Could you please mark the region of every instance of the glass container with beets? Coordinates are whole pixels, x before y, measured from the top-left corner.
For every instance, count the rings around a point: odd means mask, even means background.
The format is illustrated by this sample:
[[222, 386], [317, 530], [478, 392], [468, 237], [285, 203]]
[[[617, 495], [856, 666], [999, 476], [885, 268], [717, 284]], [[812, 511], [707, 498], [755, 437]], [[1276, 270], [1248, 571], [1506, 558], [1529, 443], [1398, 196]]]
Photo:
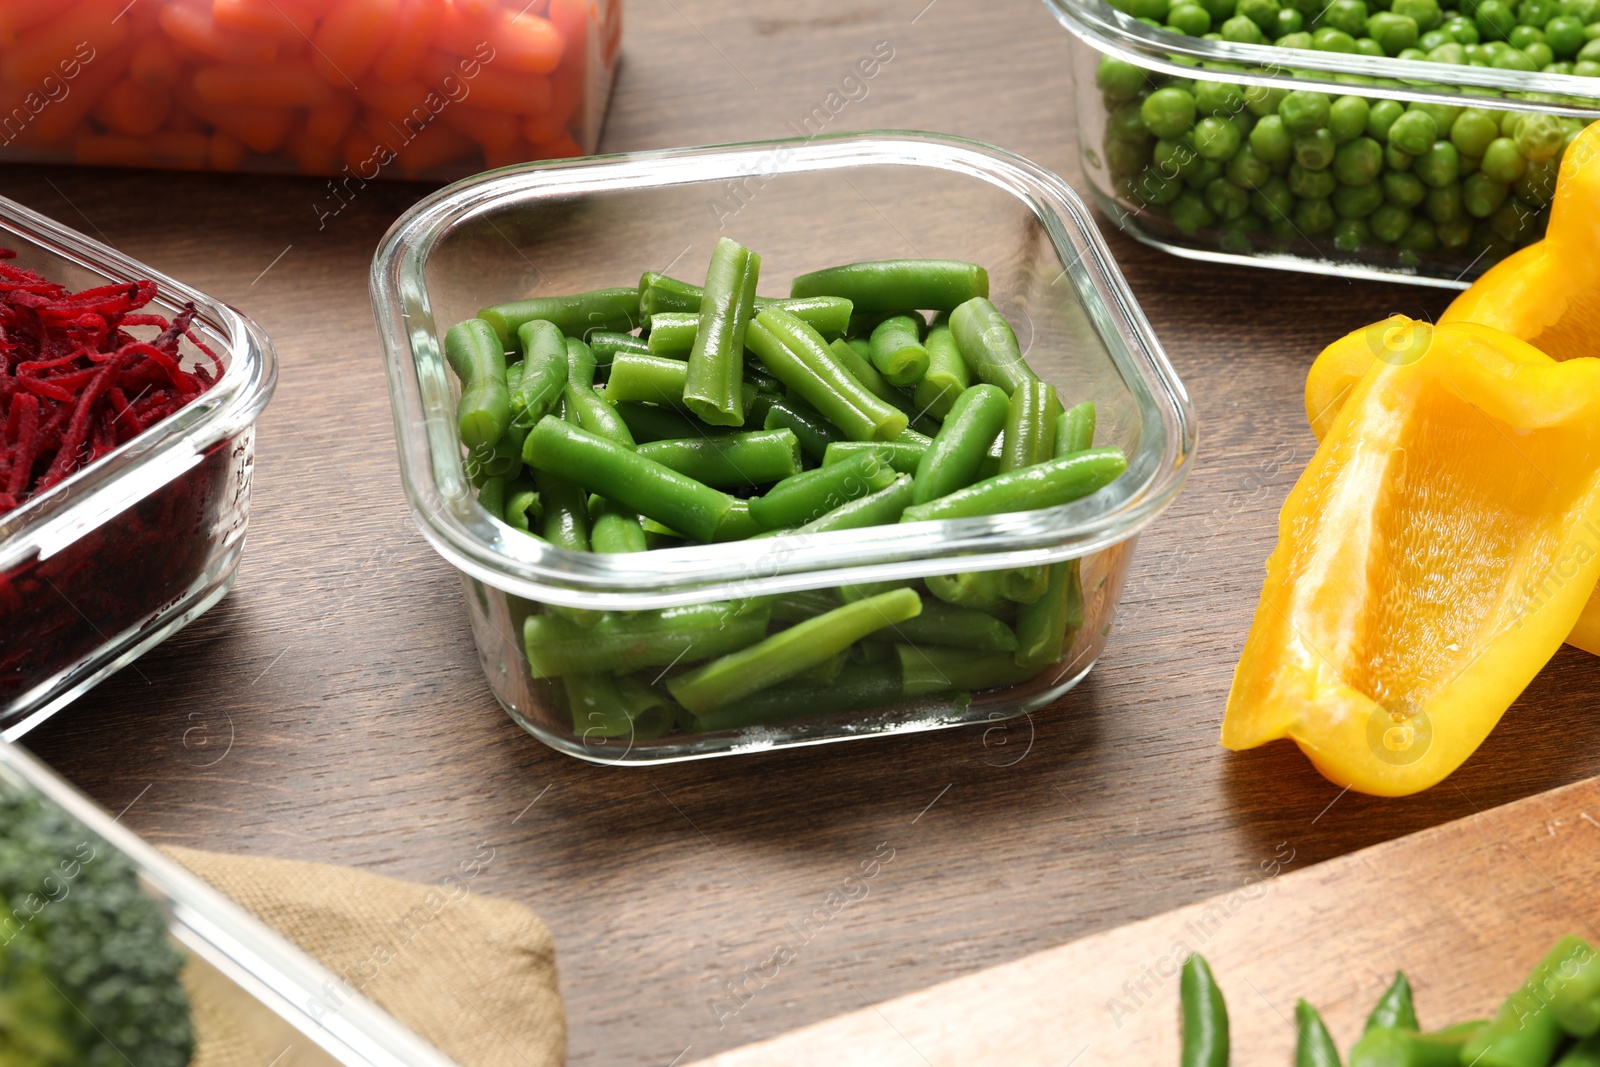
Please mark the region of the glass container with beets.
[[445, 179], [517, 162], [582, 155], [596, 147], [621, 41], [620, 0], [174, 0], [82, 0], [76, 3], [0, 3], [0, 160], [233, 171], [245, 170], [337, 176], [365, 181], [380, 177]]
[[[56, 321], [30, 348], [71, 343], [108, 326], [101, 313], [122, 285], [155, 298], [120, 320], [118, 336], [135, 342], [95, 346], [91, 353], [47, 351], [30, 363], [13, 358], [25, 339], [22, 328], [8, 338], [0, 369], [9, 402], [1, 425], [8, 471], [26, 457], [34, 475], [26, 493], [8, 493], [0, 512], [0, 741], [13, 741], [112, 672], [132, 661], [219, 601], [230, 590], [248, 525], [255, 420], [270, 397], [277, 375], [271, 342], [253, 321], [198, 291], [8, 200], [0, 199], [0, 247], [16, 253], [5, 265], [8, 304], [37, 306], [36, 318]], [[96, 289], [81, 309], [69, 300], [32, 295], [22, 269], [75, 293]], [[159, 364], [145, 383], [126, 383], [132, 396], [110, 383], [129, 361]], [[34, 461], [34, 443], [59, 436], [58, 457], [74, 442], [60, 469]], [[36, 397], [57, 400], [53, 429]], [[88, 360], [85, 370], [60, 366], [69, 359]], [[184, 381], [204, 386], [186, 393], [174, 387]], [[7, 491], [31, 479], [7, 477]], [[117, 421], [135, 420], [131, 436]], [[160, 394], [181, 394], [181, 407]]]

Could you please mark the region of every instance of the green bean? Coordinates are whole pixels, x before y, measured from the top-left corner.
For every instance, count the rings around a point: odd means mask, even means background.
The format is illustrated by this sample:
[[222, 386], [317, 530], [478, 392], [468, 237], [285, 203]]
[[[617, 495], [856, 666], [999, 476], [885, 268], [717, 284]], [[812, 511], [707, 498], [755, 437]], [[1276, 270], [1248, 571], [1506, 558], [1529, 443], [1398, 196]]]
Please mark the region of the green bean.
[[1055, 454], [1056, 426], [1062, 409], [1052, 385], [1035, 380], [1021, 382], [1011, 395], [1002, 446], [1000, 472], [1013, 471], [1039, 463]]
[[1019, 608], [1016, 631], [1018, 646], [1015, 658], [1018, 665], [1042, 668], [1060, 661], [1064, 653], [1067, 630], [1067, 603], [1069, 562], [1052, 563], [1046, 570], [1047, 584], [1044, 594]]
[[1600, 1067], [1600, 1033], [1594, 1033], [1584, 1038], [1574, 1045], [1556, 1062], [1555, 1067]]
[[690, 730], [696, 733], [708, 733], [801, 718], [812, 718], [820, 713], [839, 714], [892, 704], [900, 698], [902, 682], [898, 665], [890, 662], [847, 665], [832, 684], [827, 686], [790, 686], [774, 687], [751, 694], [736, 704], [694, 717]]
[[972, 384], [971, 372], [962, 357], [947, 323], [938, 323], [929, 332], [924, 342], [929, 358], [928, 369], [916, 386], [914, 397], [915, 406], [941, 420], [946, 418], [959, 395]]
[[564, 394], [569, 368], [569, 358], [564, 337], [557, 327], [545, 320], [530, 320], [518, 330], [524, 358], [514, 366], [521, 367], [511, 397], [511, 407], [515, 422], [528, 429], [552, 409]]
[[990, 613], [956, 606], [935, 599], [923, 602], [923, 612], [916, 617], [897, 624], [891, 639], [917, 646], [925, 645], [961, 649], [973, 652], [1014, 653], [1018, 648], [1018, 636], [1011, 628]]
[[523, 477], [506, 484], [503, 518], [507, 524], [526, 533], [534, 533], [534, 526], [542, 526], [544, 509], [535, 484], [531, 478]]
[[504, 514], [505, 502], [505, 487], [506, 479], [502, 476], [490, 476], [483, 481], [482, 485], [478, 487], [478, 503], [489, 514], [497, 517]]
[[639, 310], [638, 289], [608, 288], [566, 296], [536, 298], [490, 306], [479, 311], [478, 316], [492, 327], [505, 348], [514, 347], [520, 327], [529, 320], [539, 319], [550, 321], [565, 335], [585, 338], [591, 331], [627, 332], [635, 328]]
[[805, 685], [830, 685], [836, 680], [849, 661], [848, 649], [838, 653], [823, 662], [792, 676], [791, 680], [794, 684]]
[[1415, 1012], [1412, 990], [1404, 973], [1397, 971], [1391, 984], [1380, 997], [1366, 1020], [1364, 1032], [1379, 1028], [1386, 1028], [1416, 1031], [1420, 1029]]
[[1408, 1029], [1379, 1027], [1365, 1032], [1350, 1050], [1349, 1067], [1458, 1067], [1462, 1063], [1461, 1050], [1471, 1034], [1464, 1032], [1451, 1036], [1419, 1033]]
[[711, 541], [733, 498], [642, 456], [629, 448], [547, 416], [529, 432], [524, 449], [524, 461], [534, 468], [573, 480], [586, 488], [700, 541]]
[[634, 679], [603, 674], [563, 676], [563, 682], [574, 731], [586, 742], [591, 738], [616, 738], [655, 739], [665, 735], [673, 726], [675, 711], [671, 702], [643, 683]]
[[798, 528], [798, 533], [814, 533], [859, 528], [896, 523], [906, 507], [911, 503], [913, 478], [902, 473], [884, 488], [841, 505]]
[[[840, 336], [847, 330], [853, 306], [849, 300], [833, 296], [818, 296], [799, 298], [771, 298], [755, 296], [755, 308], [778, 307], [786, 310], [812, 325], [825, 338], [831, 340]], [[699, 313], [704, 292], [701, 287], [653, 272], [646, 272], [641, 279], [640, 290], [641, 311], [647, 321], [652, 321], [656, 313]]]
[[630, 448], [634, 447], [635, 441], [627, 424], [611, 405], [596, 392], [592, 385], [596, 367], [596, 360], [588, 346], [580, 340], [570, 338], [565, 341], [568, 355], [568, 378], [564, 396], [568, 413], [576, 416], [577, 424], [590, 432]]
[[1553, 996], [1552, 1010], [1563, 1030], [1575, 1036], [1586, 1037], [1600, 1031], [1600, 956], [1591, 950], [1587, 953], [1575, 952], [1568, 960], [1566, 967], [1570, 974], [1563, 971], [1561, 984]]
[[751, 517], [747, 501], [735, 498], [732, 505], [721, 521], [713, 538], [713, 542], [724, 542], [749, 539], [764, 532], [764, 528]]
[[771, 401], [762, 423], [765, 429], [789, 429], [798, 438], [803, 454], [815, 461], [821, 461], [832, 444], [843, 441], [843, 434], [819, 413], [804, 403], [779, 398]]
[[755, 385], [758, 392], [766, 392], [776, 395], [781, 395], [784, 390], [782, 383], [768, 373], [758, 364], [746, 361], [743, 373], [746, 381]]
[[852, 603], [896, 589], [917, 589], [919, 583], [914, 579], [891, 579], [881, 581], [848, 583], [835, 587], [833, 592], [841, 603]]
[[756, 298], [755, 305], [757, 311], [770, 307], [784, 310], [812, 326], [826, 341], [831, 341], [842, 336], [848, 328], [853, 308], [852, 301], [841, 297], [824, 295], [805, 297], [777, 298]]
[[591, 552], [607, 554], [642, 552], [647, 550], [646, 536], [637, 514], [612, 502], [604, 497], [597, 497], [591, 507]]
[[1561, 939], [1517, 990], [1508, 997], [1490, 1022], [1473, 1034], [1461, 1049], [1461, 1063], [1478, 1063], [1483, 1067], [1542, 1067], [1549, 1062], [1562, 1037], [1562, 1032], [1551, 1006], [1549, 994], [1560, 982], [1559, 969], [1575, 954], [1593, 952], [1578, 938], [1569, 936]]
[[613, 408], [627, 425], [636, 443], [698, 436], [717, 436], [733, 432], [727, 428], [705, 426], [674, 408], [633, 401], [614, 403]]
[[1313, 1006], [1302, 999], [1297, 1001], [1295, 1009], [1295, 1022], [1298, 1033], [1294, 1067], [1342, 1067], [1337, 1047], [1322, 1018]]
[[656, 315], [662, 313], [698, 313], [702, 296], [702, 287], [653, 271], [646, 271], [641, 277], [638, 290], [640, 312], [645, 322], [652, 324]]
[[950, 327], [962, 358], [978, 380], [1001, 387], [1009, 396], [1023, 382], [1038, 379], [1022, 357], [1015, 335], [1008, 321], [988, 299], [975, 298], [956, 308], [950, 316]]
[[627, 333], [596, 330], [589, 335], [588, 342], [600, 367], [608, 368], [617, 352], [630, 352], [636, 354], [649, 354], [649, 347], [647, 341]]
[[1096, 409], [1093, 401], [1086, 401], [1067, 410], [1057, 421], [1054, 454], [1060, 456], [1092, 448], [1096, 425]]
[[525, 431], [513, 425], [496, 443], [489, 447], [471, 451], [465, 459], [466, 471], [474, 486], [480, 486], [485, 478], [498, 476], [509, 479], [516, 477], [523, 467], [520, 454]]
[[540, 531], [543, 538], [558, 547], [574, 551], [590, 551], [590, 528], [586, 494], [575, 484], [554, 474], [540, 470], [535, 472], [535, 481], [543, 507]]
[[984, 458], [1006, 424], [1009, 412], [1009, 401], [1004, 391], [992, 384], [980, 384], [964, 390], [957, 398], [942, 426], [919, 463], [916, 474], [915, 504], [920, 505], [968, 486], [977, 478]]
[[[684, 410], [683, 391], [687, 382], [688, 364], [682, 360], [620, 352], [614, 359], [605, 388], [604, 399], [613, 405], [630, 402], [651, 403]], [[755, 398], [756, 390], [752, 383], [744, 382], [742, 390], [746, 407]], [[702, 431], [706, 433], [719, 432], [713, 427]]]
[[1204, 958], [1192, 952], [1184, 963], [1180, 975], [1180, 1000], [1182, 1039], [1179, 1067], [1227, 1067], [1229, 1060], [1229, 1021], [1225, 1000]]
[[753, 486], [778, 481], [799, 473], [802, 468], [799, 441], [791, 430], [777, 429], [728, 434], [712, 437], [698, 437], [656, 441], [638, 447], [639, 454], [708, 485], [719, 488]]
[[622, 671], [699, 661], [745, 647], [764, 636], [771, 614], [765, 606], [731, 602], [713, 602], [653, 611], [604, 615], [591, 627], [585, 629], [555, 615], [530, 615], [524, 625], [524, 645], [534, 678]]
[[719, 239], [713, 251], [699, 313], [697, 333], [688, 360], [688, 375], [683, 397], [685, 405], [704, 422], [715, 425], [741, 426], [744, 422], [743, 385], [745, 335], [752, 315], [761, 257], [726, 237]]
[[1033, 565], [1025, 567], [1004, 569], [996, 572], [997, 587], [1007, 599], [1020, 604], [1030, 604], [1044, 596], [1049, 587], [1050, 579], [1049, 567], [1044, 565]]
[[839, 606], [840, 600], [832, 589], [813, 589], [775, 595], [765, 599], [770, 609], [773, 622], [796, 623], [830, 611]]
[[646, 343], [648, 353], [658, 357], [686, 359], [694, 347], [699, 328], [699, 315], [695, 313], [661, 313], [652, 317], [650, 330]]
[[875, 327], [871, 336], [871, 362], [890, 384], [898, 386], [912, 385], [921, 380], [929, 365], [929, 353], [921, 343], [922, 319], [918, 316], [906, 315], [888, 318]]
[[892, 404], [897, 404], [900, 394], [882, 375], [872, 363], [869, 357], [863, 357], [854, 345], [842, 339], [835, 339], [828, 345], [840, 365], [876, 396]]
[[461, 392], [457, 407], [457, 416], [460, 438], [469, 449], [487, 448], [499, 440], [509, 425], [511, 416], [509, 388], [507, 384], [505, 353], [502, 342], [481, 319], [469, 319], [450, 327], [445, 336], [445, 356], [461, 383]]
[[743, 650], [723, 656], [686, 675], [668, 681], [668, 690], [691, 714], [700, 715], [781, 682], [845, 650], [856, 641], [884, 627], [914, 616], [921, 610], [921, 599], [911, 589], [899, 589], [843, 606], [779, 632]]
[[842, 368], [814, 329], [781, 309], [767, 308], [758, 313], [749, 326], [745, 341], [771, 373], [854, 440], [893, 440], [908, 426], [907, 416], [872, 394]]
[[949, 311], [970, 298], [988, 296], [989, 283], [986, 271], [977, 265], [956, 261], [921, 259], [909, 260], [860, 262], [807, 273], [796, 278], [791, 287], [791, 296], [836, 295], [851, 300], [857, 311], [896, 311], [909, 308]]
[[1076, 631], [1082, 629], [1085, 619], [1085, 607], [1081, 582], [1081, 560], [1070, 560], [1067, 583], [1065, 615], [1066, 625], [1069, 631]]
[[868, 442], [838, 441], [827, 445], [822, 461], [824, 467], [833, 465], [863, 451], [875, 451], [892, 469], [904, 474], [915, 474], [919, 460], [927, 450], [928, 445], [898, 439], [890, 442]]
[[1019, 684], [1040, 674], [1037, 667], [1019, 667], [1010, 652], [989, 652], [933, 646], [921, 647], [898, 643], [896, 650], [903, 677], [903, 694], [908, 697], [957, 690], [979, 690]]
[[953, 605], [993, 614], [1008, 610], [1014, 610], [1016, 604], [1003, 596], [999, 588], [997, 571], [982, 571], [930, 576], [924, 579], [924, 583], [932, 594], [940, 600]]
[[901, 521], [906, 522], [984, 516], [1054, 507], [1085, 497], [1110, 484], [1127, 469], [1126, 458], [1117, 448], [1099, 448], [1047, 460], [1033, 466], [999, 474], [942, 497], [908, 508]]
[[763, 495], [749, 501], [751, 517], [768, 530], [789, 529], [810, 522], [845, 503], [885, 488], [896, 478], [895, 473], [876, 452], [866, 452], [831, 466], [805, 471], [780, 481]]

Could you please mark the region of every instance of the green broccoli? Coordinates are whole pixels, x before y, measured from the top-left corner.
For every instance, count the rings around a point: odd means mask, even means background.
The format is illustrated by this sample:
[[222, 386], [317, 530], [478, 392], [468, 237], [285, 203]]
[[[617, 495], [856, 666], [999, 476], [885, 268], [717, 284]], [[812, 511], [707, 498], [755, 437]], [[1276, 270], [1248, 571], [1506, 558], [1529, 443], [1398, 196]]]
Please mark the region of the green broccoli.
[[140, 889], [135, 869], [125, 857], [62, 810], [0, 776], [0, 1067], [186, 1067], [193, 1058], [194, 1040], [187, 998], [178, 978], [185, 957], [167, 935], [166, 921], [156, 903]]

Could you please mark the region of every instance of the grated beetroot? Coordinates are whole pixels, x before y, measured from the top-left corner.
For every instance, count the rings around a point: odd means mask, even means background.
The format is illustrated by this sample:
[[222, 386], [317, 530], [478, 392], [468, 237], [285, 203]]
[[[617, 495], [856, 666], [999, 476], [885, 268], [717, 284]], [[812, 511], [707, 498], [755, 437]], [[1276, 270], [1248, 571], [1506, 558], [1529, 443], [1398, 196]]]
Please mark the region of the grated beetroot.
[[[0, 248], [0, 450], [0, 516], [43, 493], [196, 399], [213, 385], [223, 372], [220, 359], [190, 328], [197, 309], [189, 304], [173, 319], [141, 311], [159, 295], [155, 282], [143, 280], [97, 287], [75, 293], [9, 261], [16, 253]], [[178, 346], [185, 337], [211, 362], [185, 371]], [[133, 328], [158, 328], [156, 337], [144, 340], [127, 332]]]

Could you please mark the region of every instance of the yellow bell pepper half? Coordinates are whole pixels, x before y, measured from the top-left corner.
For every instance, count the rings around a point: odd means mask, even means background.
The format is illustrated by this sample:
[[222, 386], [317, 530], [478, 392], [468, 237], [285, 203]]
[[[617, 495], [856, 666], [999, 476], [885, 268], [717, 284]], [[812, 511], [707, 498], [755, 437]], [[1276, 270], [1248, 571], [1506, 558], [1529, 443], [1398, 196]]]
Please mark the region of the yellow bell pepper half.
[[[1289, 736], [1334, 783], [1381, 796], [1409, 795], [1441, 781], [1473, 752], [1566, 636], [1600, 578], [1600, 359], [1582, 358], [1560, 363], [1503, 332], [1465, 322], [1428, 326], [1397, 318], [1382, 324], [1399, 355], [1369, 363], [1330, 422], [1318, 450], [1286, 501], [1257, 613], [1233, 681], [1222, 730], [1222, 744], [1237, 751]], [[1335, 344], [1367, 347], [1366, 330]]]

